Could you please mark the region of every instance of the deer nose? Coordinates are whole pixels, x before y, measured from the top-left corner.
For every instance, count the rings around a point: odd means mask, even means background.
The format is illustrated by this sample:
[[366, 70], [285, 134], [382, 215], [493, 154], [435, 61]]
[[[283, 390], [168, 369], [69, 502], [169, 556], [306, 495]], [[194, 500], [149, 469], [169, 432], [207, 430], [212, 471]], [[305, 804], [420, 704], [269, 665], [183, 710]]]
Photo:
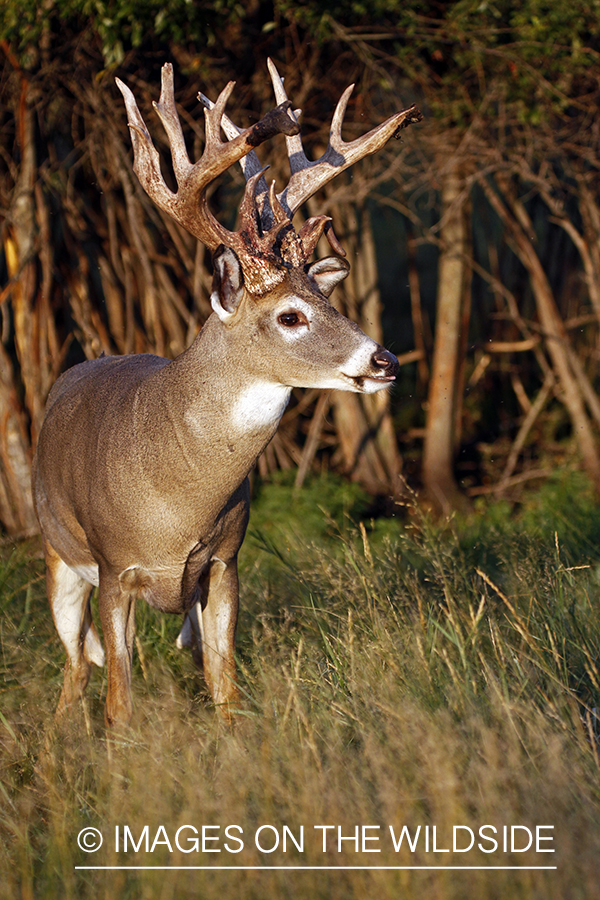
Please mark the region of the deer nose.
[[394, 378], [397, 374], [399, 369], [399, 365], [396, 356], [381, 347], [372, 355], [371, 362], [374, 368], [381, 370], [383, 375], [390, 378]]

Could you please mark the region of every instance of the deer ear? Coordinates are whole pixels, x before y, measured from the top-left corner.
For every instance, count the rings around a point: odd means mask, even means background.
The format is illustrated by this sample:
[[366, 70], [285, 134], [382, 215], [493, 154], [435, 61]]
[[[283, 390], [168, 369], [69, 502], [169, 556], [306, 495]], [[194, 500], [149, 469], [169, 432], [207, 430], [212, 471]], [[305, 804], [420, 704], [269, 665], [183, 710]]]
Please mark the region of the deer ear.
[[235, 252], [230, 248], [220, 245], [213, 255], [213, 264], [214, 268], [211, 297], [211, 307], [223, 322], [228, 321], [233, 316], [241, 301], [244, 291], [244, 278], [240, 262]]
[[348, 275], [350, 268], [349, 262], [340, 257], [328, 257], [317, 261], [308, 267], [306, 271], [309, 277], [315, 282], [318, 289], [324, 296], [329, 297], [336, 286], [340, 282]]

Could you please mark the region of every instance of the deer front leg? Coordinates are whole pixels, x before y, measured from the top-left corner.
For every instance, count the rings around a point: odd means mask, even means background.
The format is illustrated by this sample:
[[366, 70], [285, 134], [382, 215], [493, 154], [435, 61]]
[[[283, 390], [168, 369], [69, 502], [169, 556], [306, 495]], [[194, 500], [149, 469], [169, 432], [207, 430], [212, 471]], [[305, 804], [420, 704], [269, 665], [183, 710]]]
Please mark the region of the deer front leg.
[[198, 618], [201, 631], [203, 664], [205, 680], [216, 707], [226, 721], [231, 721], [232, 712], [238, 705], [238, 691], [236, 682], [234, 652], [238, 610], [238, 599], [239, 591], [237, 567], [237, 558], [227, 563], [219, 559], [212, 559], [203, 590], [206, 601]]
[[128, 725], [132, 715], [131, 682], [133, 647], [135, 635], [135, 594], [124, 589], [117, 579], [103, 578], [101, 573], [99, 591], [99, 610], [103, 632], [107, 663], [107, 676], [108, 684], [105, 711], [105, 721], [108, 726]]

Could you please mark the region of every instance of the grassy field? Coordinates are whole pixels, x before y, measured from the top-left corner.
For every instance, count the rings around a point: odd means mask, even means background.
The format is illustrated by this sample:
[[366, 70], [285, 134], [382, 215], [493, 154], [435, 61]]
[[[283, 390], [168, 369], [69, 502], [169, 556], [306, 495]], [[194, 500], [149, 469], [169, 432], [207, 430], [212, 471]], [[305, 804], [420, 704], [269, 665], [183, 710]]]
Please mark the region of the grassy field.
[[[328, 479], [312, 483], [298, 496], [283, 482], [258, 491], [242, 561], [242, 609], [238, 640], [240, 682], [245, 702], [233, 731], [218, 723], [189, 655], [173, 646], [180, 621], [139, 606], [133, 726], [125, 737], [107, 736], [103, 724], [104, 673], [95, 669], [85, 709], [58, 727], [52, 722], [65, 659], [46, 604], [41, 564], [35, 543], [4, 552], [0, 573], [0, 748], [0, 898], [261, 898], [270, 897], [353, 898], [600, 898], [600, 772], [596, 707], [600, 708], [600, 513], [581, 480], [571, 476], [551, 483], [516, 510], [501, 502], [482, 505], [473, 516], [435, 526], [408, 505], [396, 518], [370, 522], [358, 491]], [[94, 854], [78, 849], [78, 834], [91, 827], [101, 830], [104, 845]], [[171, 869], [82, 869], [78, 866], [163, 866]]]

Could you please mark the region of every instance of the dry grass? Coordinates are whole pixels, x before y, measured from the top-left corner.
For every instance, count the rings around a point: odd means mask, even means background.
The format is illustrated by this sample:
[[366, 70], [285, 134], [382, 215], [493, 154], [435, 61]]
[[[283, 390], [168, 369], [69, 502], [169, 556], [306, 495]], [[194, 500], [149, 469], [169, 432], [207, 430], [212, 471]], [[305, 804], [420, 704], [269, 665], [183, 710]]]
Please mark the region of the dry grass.
[[[145, 664], [135, 663], [135, 721], [125, 737], [106, 736], [102, 722], [103, 675], [97, 671], [90, 685], [87, 711], [58, 727], [51, 720], [61, 677], [61, 652], [44, 600], [39, 563], [23, 552], [3, 564], [0, 603], [3, 607], [0, 715], [0, 897], [73, 898], [297, 897], [350, 898], [588, 898], [599, 897], [600, 812], [598, 751], [593, 710], [599, 704], [598, 667], [600, 586], [596, 568], [577, 569], [559, 542], [515, 533], [508, 520], [474, 536], [472, 523], [442, 532], [423, 522], [383, 542], [358, 531], [320, 543], [319, 552], [249, 542], [245, 560], [244, 605], [238, 645], [244, 707], [232, 732], [215, 719], [190, 660], [172, 648], [178, 622], [140, 608], [139, 636]], [[438, 847], [451, 847], [453, 825], [484, 826], [554, 825], [554, 853], [426, 853], [423, 830], [436, 825]], [[173, 843], [181, 825], [220, 826], [220, 853], [182, 853]], [[254, 832], [262, 825], [288, 826], [297, 839], [304, 825], [304, 851], [260, 853], [254, 845]], [[357, 852], [349, 840], [338, 853], [336, 831], [330, 831], [326, 853], [315, 825], [339, 825], [346, 837], [358, 826], [376, 826], [381, 854]], [[74, 867], [82, 865], [298, 865], [302, 870], [123, 870], [81, 871]], [[115, 827], [127, 825], [137, 840], [147, 824], [151, 844], [162, 824], [174, 850], [157, 843], [154, 853], [114, 852]], [[469, 870], [312, 870], [321, 865], [409, 865], [484, 866]], [[388, 826], [423, 829], [417, 851], [394, 853]], [[101, 828], [105, 845], [94, 855], [77, 848], [77, 834], [86, 826]], [[232, 824], [243, 828], [243, 852], [226, 852], [224, 829]], [[525, 870], [533, 865], [557, 865], [553, 871]], [[520, 866], [519, 870], [493, 870], [491, 866]]]

